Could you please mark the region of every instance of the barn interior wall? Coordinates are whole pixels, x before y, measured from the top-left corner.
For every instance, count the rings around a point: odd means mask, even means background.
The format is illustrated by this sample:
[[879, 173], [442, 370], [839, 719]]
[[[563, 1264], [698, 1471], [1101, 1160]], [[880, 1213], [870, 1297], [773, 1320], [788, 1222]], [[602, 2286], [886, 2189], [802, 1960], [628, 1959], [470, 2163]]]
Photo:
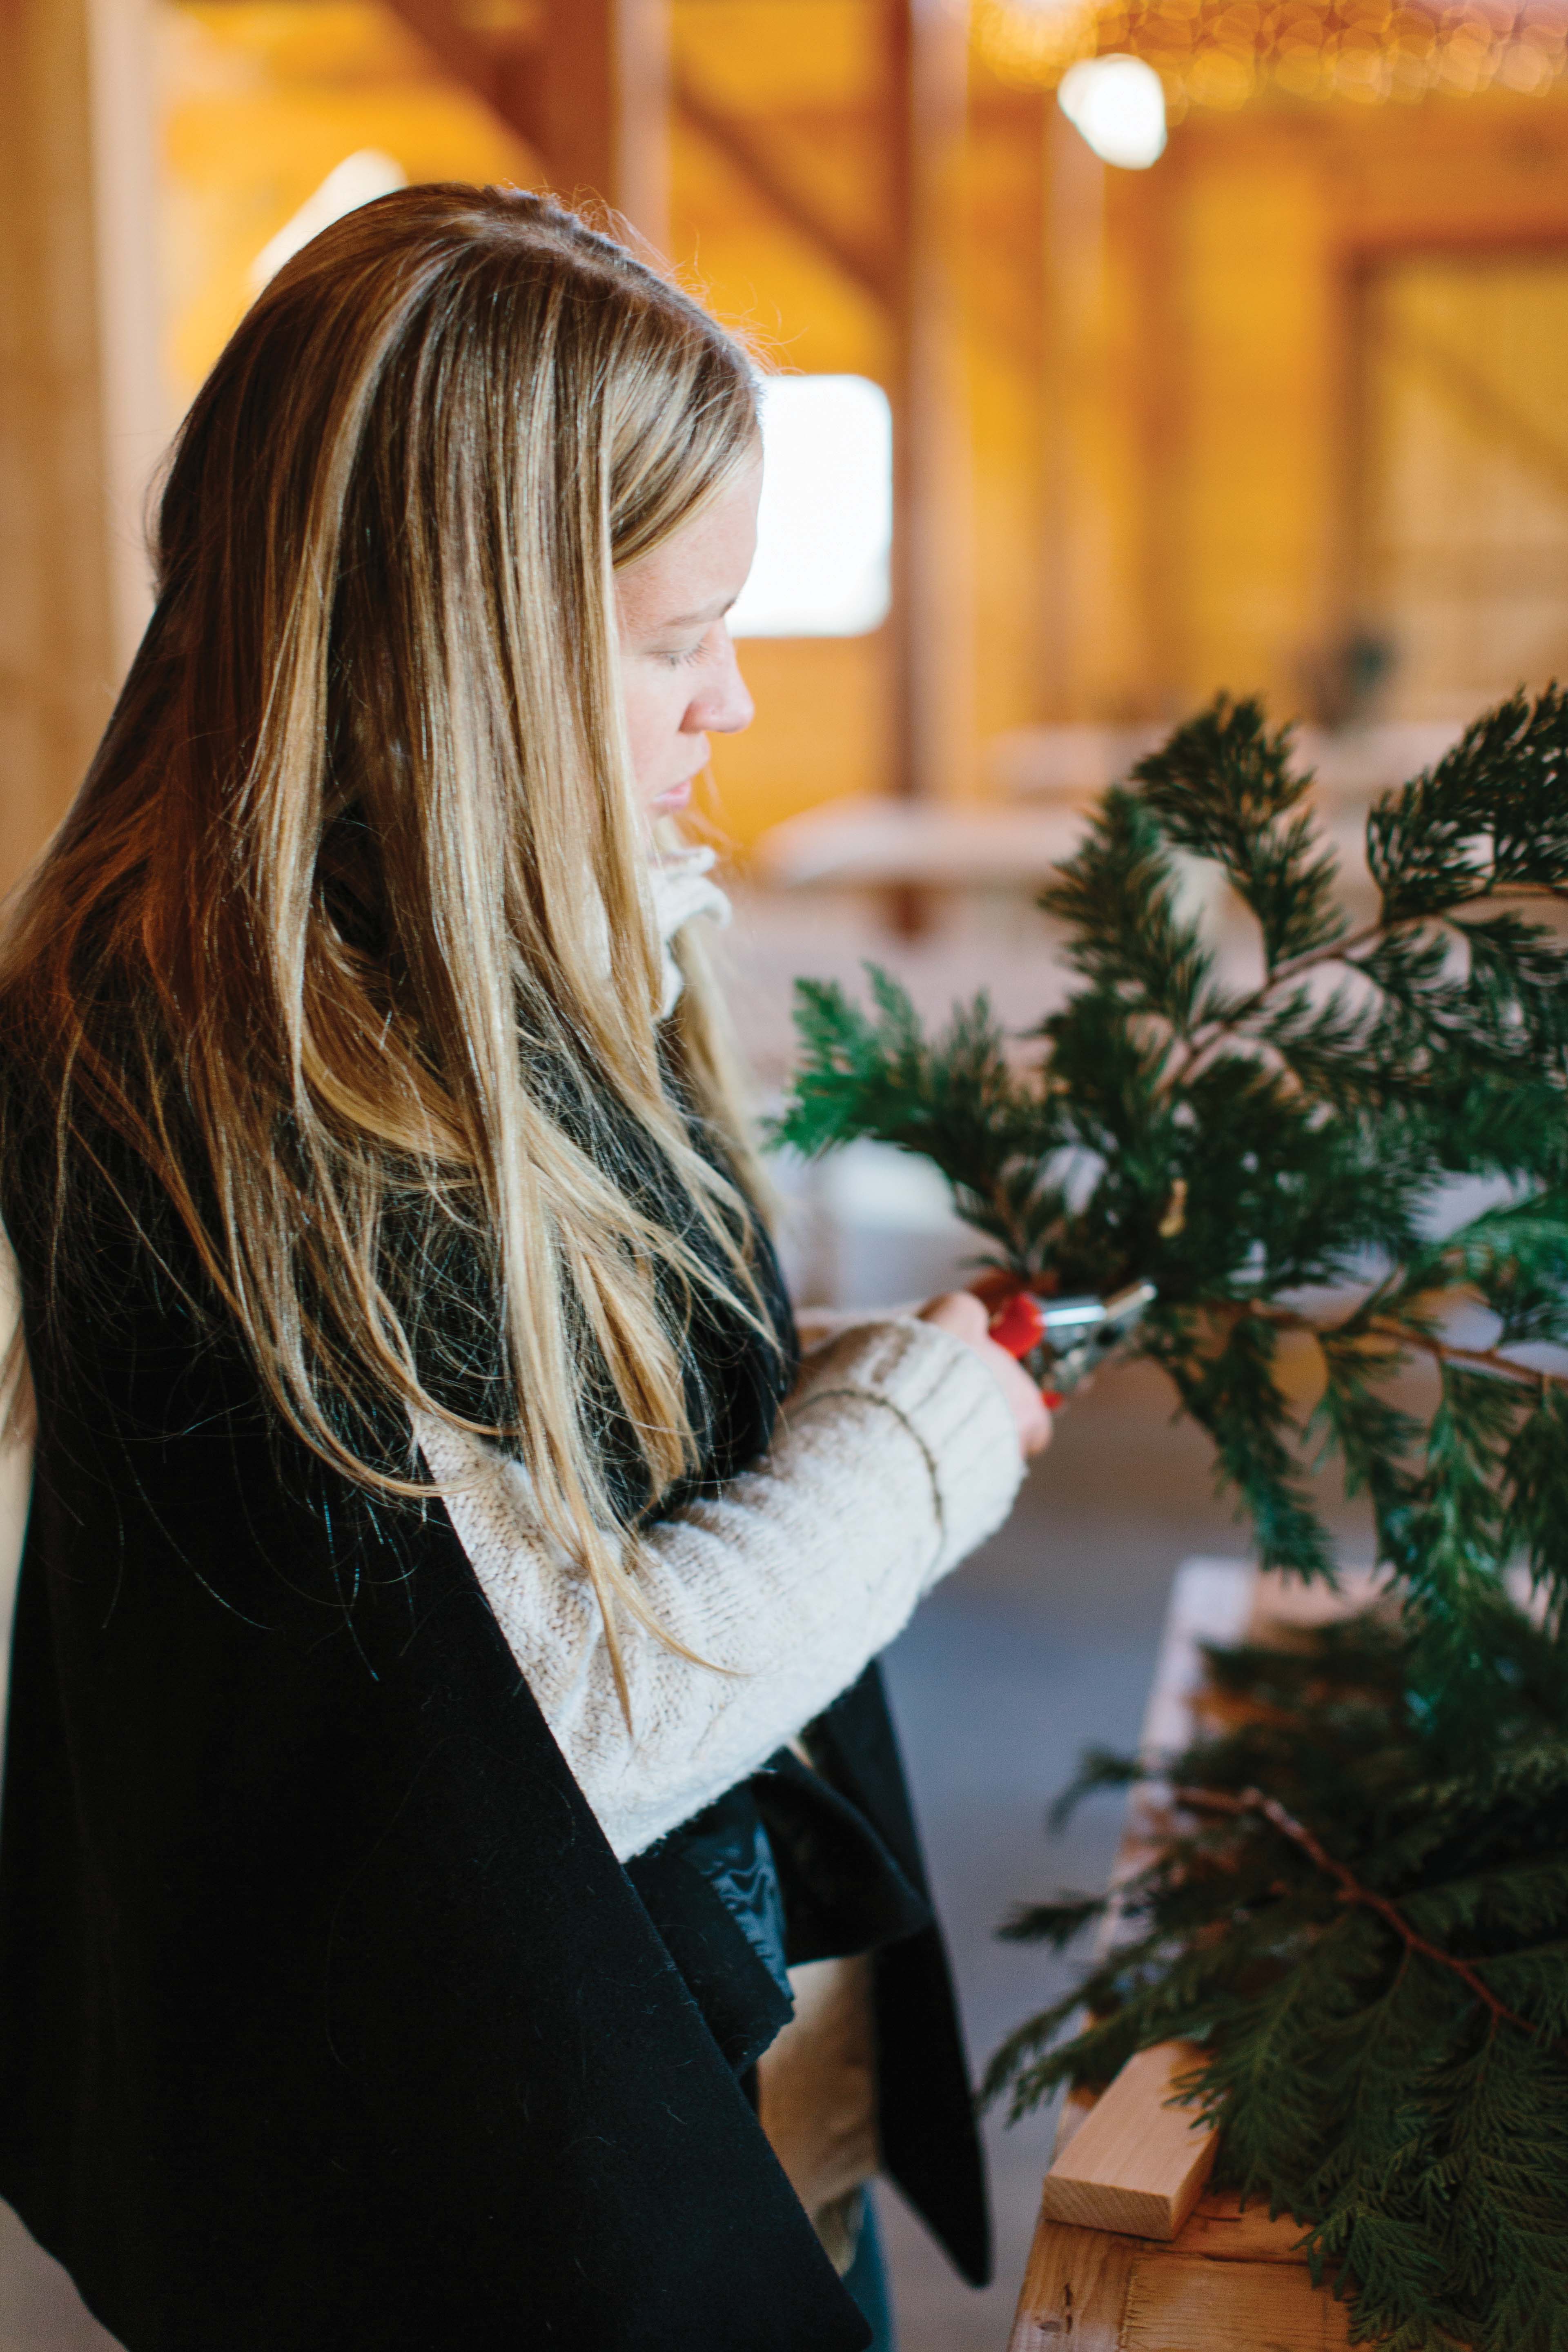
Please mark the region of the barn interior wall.
[[64, 812], [90, 756], [150, 607], [142, 520], [145, 484], [171, 419], [152, 328], [153, 161], [145, 104], [147, 28], [142, 0], [16, 0], [0, 12], [0, 892], [26, 868]]
[[[964, 740], [945, 748], [937, 786], [958, 799], [986, 789], [995, 737], [1056, 721], [1173, 719], [1220, 688], [1264, 692], [1279, 713], [1344, 718], [1343, 650], [1368, 623], [1370, 466], [1384, 462], [1366, 424], [1365, 289], [1390, 257], [1424, 251], [1568, 253], [1568, 95], [1502, 93], [1378, 107], [1260, 99], [1232, 113], [1195, 108], [1150, 172], [1110, 170], [1092, 157], [1045, 92], [1008, 88], [975, 61], [949, 238], [956, 363], [944, 566], [957, 590], [939, 651]], [[679, 105], [671, 130], [670, 247], [677, 269], [777, 366], [891, 379], [897, 341], [879, 280], [889, 216], [880, 0], [670, 0]], [[540, 159], [376, 0], [147, 0], [156, 26], [164, 368], [175, 415], [245, 305], [253, 256], [343, 155], [372, 146], [394, 155], [409, 177], [542, 179]], [[4, 525], [14, 577], [7, 664], [8, 872], [58, 811], [105, 708], [119, 657], [103, 610], [101, 486], [81, 473], [103, 433], [84, 424], [67, 464], [54, 441], [102, 394], [94, 301], [62, 302], [61, 289], [92, 278], [91, 225], [68, 165], [85, 142], [58, 63], [85, 0], [5, 11], [13, 196], [4, 236], [10, 320], [27, 315], [29, 270], [47, 277], [47, 331], [12, 337]], [[895, 773], [893, 646], [887, 626], [862, 637], [750, 641], [743, 650], [760, 723], [717, 755], [722, 827], [742, 851], [773, 823], [818, 803], [889, 789]], [[1529, 510], [1532, 464], [1552, 470], [1552, 417], [1519, 435], [1517, 501]], [[1401, 715], [1398, 661], [1368, 709]], [[92, 528], [57, 527], [77, 497], [92, 509]], [[41, 617], [62, 596], [68, 624]]]

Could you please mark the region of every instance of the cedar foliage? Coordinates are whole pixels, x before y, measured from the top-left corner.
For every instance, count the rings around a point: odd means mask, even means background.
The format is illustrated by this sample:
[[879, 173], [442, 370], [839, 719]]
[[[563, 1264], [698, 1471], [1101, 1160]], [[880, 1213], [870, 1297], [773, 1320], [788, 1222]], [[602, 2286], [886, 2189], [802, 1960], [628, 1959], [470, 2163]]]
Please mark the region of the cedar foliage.
[[[1331, 2268], [1351, 2298], [1357, 2329], [1404, 2352], [1557, 2352], [1568, 2340], [1568, 1668], [1561, 1643], [1503, 1601], [1493, 1602], [1485, 1646], [1499, 1694], [1488, 1759], [1456, 1772], [1433, 1718], [1412, 1702], [1412, 1637], [1389, 1619], [1372, 1616], [1323, 1632], [1297, 1654], [1247, 1648], [1212, 1654], [1215, 1680], [1255, 1718], [1165, 1764], [1172, 1832], [1157, 1861], [1119, 1891], [1110, 1946], [1075, 1990], [1016, 2031], [992, 2058], [984, 2087], [1023, 2114], [1064, 2081], [1105, 2084], [1137, 2048], [1176, 2036], [1203, 2043], [1208, 2059], [1191, 2090], [1222, 2127], [1216, 2179], [1300, 2218], [1315, 2277]], [[1110, 1899], [1065, 1898], [1019, 1909], [1004, 1933], [1063, 1949], [1111, 1909]], [[1091, 1753], [1057, 1815], [1088, 1791], [1152, 1777], [1151, 1766]]]
[[[1330, 1463], [1369, 1501], [1397, 1612], [1323, 1634], [1301, 1654], [1225, 1653], [1215, 1667], [1256, 1719], [1158, 1768], [1180, 1790], [1173, 1843], [1117, 1897], [1118, 1941], [1077, 1993], [1021, 2029], [994, 2060], [987, 2085], [1023, 2111], [1064, 2080], [1103, 2081], [1136, 2046], [1184, 2033], [1211, 2053], [1195, 2096], [1222, 2118], [1221, 2175], [1310, 2224], [1313, 2261], [1340, 2264], [1361, 2325], [1406, 2352], [1465, 2343], [1482, 2352], [1568, 2352], [1568, 1381], [1543, 1366], [1539, 1343], [1568, 1344], [1568, 695], [1555, 689], [1485, 715], [1438, 765], [1378, 803], [1366, 825], [1373, 908], [1354, 920], [1289, 741], [1253, 702], [1216, 701], [1113, 790], [1040, 903], [1065, 928], [1073, 992], [1018, 1053], [981, 996], [928, 1038], [901, 989], [873, 969], [869, 1010], [833, 985], [797, 983], [801, 1059], [777, 1137], [810, 1154], [865, 1134], [931, 1157], [998, 1265], [1038, 1289], [1107, 1292], [1148, 1276], [1160, 1297], [1135, 1344], [1168, 1373], [1178, 1405], [1205, 1430], [1266, 1566], [1331, 1579], [1334, 1559], [1312, 1482]], [[1183, 881], [1187, 859], [1216, 866], [1257, 932], [1255, 969], [1231, 978]], [[1009, 1931], [1064, 1947], [1104, 1913], [1101, 1902], [1068, 1898], [1021, 1913]], [[1282, 1345], [1311, 1350], [1317, 1402], [1298, 1413], [1279, 1375]], [[1090, 1758], [1080, 1788], [1128, 1783], [1153, 1766]], [[1458, 1177], [1489, 1179], [1489, 1206], [1455, 1221]], [[1405, 1373], [1426, 1363], [1431, 1402], [1415, 1411]], [[1510, 1563], [1528, 1575], [1532, 1614], [1508, 1595]], [[1062, 2042], [1085, 1997], [1095, 2021]]]

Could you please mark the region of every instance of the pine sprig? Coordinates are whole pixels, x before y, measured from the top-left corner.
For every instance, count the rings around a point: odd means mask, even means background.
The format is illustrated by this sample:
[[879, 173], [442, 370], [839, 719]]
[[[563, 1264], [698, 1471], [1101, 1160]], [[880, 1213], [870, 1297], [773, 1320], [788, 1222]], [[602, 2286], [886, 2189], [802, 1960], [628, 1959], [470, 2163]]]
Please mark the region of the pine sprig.
[[1321, 843], [1310, 812], [1303, 805], [1310, 785], [1310, 775], [1291, 772], [1289, 730], [1268, 733], [1258, 704], [1220, 698], [1212, 709], [1178, 730], [1163, 749], [1146, 757], [1134, 771], [1144, 805], [1173, 846], [1215, 860], [1258, 923], [1266, 973], [1270, 980], [1283, 968], [1321, 953], [1344, 936], [1348, 923], [1335, 898], [1337, 860]]
[[[1287, 730], [1270, 732], [1257, 703], [1220, 700], [1139, 765], [1041, 895], [1080, 985], [1036, 1034], [1043, 1051], [1028, 1065], [980, 997], [928, 1041], [903, 991], [875, 971], [868, 1014], [836, 989], [800, 982], [801, 1064], [777, 1134], [808, 1153], [867, 1134], [933, 1159], [999, 1265], [1021, 1281], [1071, 1291], [1153, 1280], [1161, 1297], [1141, 1342], [1213, 1442], [1217, 1476], [1252, 1519], [1263, 1559], [1311, 1576], [1331, 1573], [1331, 1546], [1314, 1503], [1312, 1472], [1337, 1456], [1349, 1486], [1372, 1497], [1380, 1549], [1428, 1622], [1433, 1674], [1467, 1675], [1476, 1613], [1512, 1555], [1524, 1552], [1557, 1609], [1568, 1594], [1568, 1539], [1554, 1531], [1565, 1478], [1553, 1465], [1563, 1380], [1515, 1351], [1568, 1339], [1568, 698], [1557, 689], [1489, 714], [1433, 770], [1377, 803], [1366, 833], [1378, 912], [1352, 924]], [[1182, 859], [1215, 862], [1257, 925], [1260, 981], [1237, 989], [1184, 890]], [[1510, 1204], [1432, 1239], [1444, 1181], [1463, 1174], [1505, 1178]], [[1321, 1399], [1303, 1421], [1271, 1369], [1288, 1333], [1316, 1350]], [[1389, 1392], [1417, 1360], [1438, 1367], [1438, 1401], [1419, 1428]], [[1457, 1336], [1461, 1307], [1495, 1318], [1489, 1337]]]
[[[1568, 1754], [1562, 1646], [1519, 1613], [1498, 1606], [1491, 1620], [1500, 1684], [1513, 1694], [1494, 1720], [1490, 1762], [1465, 1779], [1446, 1773], [1444, 1744], [1411, 1686], [1415, 1646], [1384, 1616], [1337, 1625], [1292, 1653], [1241, 1648], [1214, 1654], [1214, 1678], [1251, 1714], [1238, 1729], [1157, 1765], [1101, 1755], [1089, 1759], [1070, 1798], [1154, 1776], [1181, 1824], [1155, 1863], [1116, 1890], [1121, 1937], [1054, 2006], [1016, 2031], [992, 2059], [984, 2091], [1023, 2115], [1063, 2083], [1105, 2084], [1135, 2049], [1174, 2036], [1196, 2041], [1206, 2055], [1187, 2093], [1221, 2126], [1216, 2180], [1298, 2217], [1316, 2274], [1333, 2264], [1359, 2330], [1410, 2352], [1564, 2352], [1568, 2339]], [[1005, 1933], [1063, 1950], [1104, 1918], [1111, 1900], [1067, 1896], [1019, 1911]]]
[[[1300, 2217], [1311, 2263], [1352, 2295], [1357, 2330], [1405, 2352], [1568, 2352], [1568, 1381], [1553, 1351], [1568, 1347], [1568, 698], [1556, 689], [1486, 715], [1433, 770], [1378, 803], [1366, 827], [1375, 910], [1352, 917], [1289, 741], [1252, 703], [1217, 702], [1137, 768], [1042, 895], [1079, 985], [1028, 1041], [1005, 1037], [982, 998], [929, 1042], [901, 993], [874, 976], [872, 1014], [802, 983], [802, 1063], [779, 1134], [807, 1151], [868, 1133], [931, 1157], [1007, 1273], [1043, 1288], [1106, 1290], [1147, 1276], [1160, 1297], [1137, 1342], [1211, 1440], [1217, 1476], [1250, 1518], [1260, 1559], [1310, 1577], [1334, 1573], [1313, 1481], [1329, 1464], [1371, 1502], [1391, 1614], [1324, 1630], [1302, 1650], [1216, 1653], [1212, 1674], [1243, 1714], [1241, 1727], [1157, 1768], [1177, 1788], [1179, 1827], [1159, 1859], [1110, 1897], [1064, 1896], [1021, 1910], [1005, 1932], [1064, 1950], [1113, 1910], [1119, 1941], [994, 2054], [986, 2087], [1021, 2114], [1063, 2082], [1104, 2084], [1139, 2047], [1184, 2036], [1206, 2053], [1190, 2095], [1221, 2124], [1220, 2179]], [[1257, 929], [1251, 979], [1238, 985], [1183, 882], [1192, 858], [1215, 865]], [[1128, 1787], [1156, 1768], [1097, 1753], [1068, 1795]], [[1493, 1179], [1494, 1204], [1462, 1217], [1451, 1206], [1456, 1177]], [[1510, 1565], [1527, 1570], [1534, 1613], [1509, 1592]], [[1311, 1406], [1299, 1409], [1302, 1350], [1317, 1369]], [[1424, 1409], [1406, 1375], [1427, 1370]]]
[[962, 1214], [1001, 1246], [1020, 1222], [1042, 1214], [1040, 1171], [1061, 1144], [1063, 1132], [1055, 1105], [1018, 1081], [1010, 1066], [1004, 1036], [984, 995], [955, 1011], [946, 1031], [928, 1044], [907, 993], [883, 971], [868, 967], [874, 1013], [863, 1013], [837, 984], [801, 981], [796, 985], [796, 1024], [805, 1051], [788, 1111], [776, 1136], [809, 1155], [865, 1135], [935, 1159], [954, 1187]]

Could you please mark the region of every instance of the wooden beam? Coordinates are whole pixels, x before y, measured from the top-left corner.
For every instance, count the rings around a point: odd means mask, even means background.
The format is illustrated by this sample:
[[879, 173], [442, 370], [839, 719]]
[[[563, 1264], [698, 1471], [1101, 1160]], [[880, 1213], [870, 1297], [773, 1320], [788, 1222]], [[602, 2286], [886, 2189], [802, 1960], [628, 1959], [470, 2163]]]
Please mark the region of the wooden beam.
[[392, 12], [421, 41], [446, 72], [468, 88], [542, 156], [544, 149], [543, 54], [539, 43], [481, 37], [463, 24], [453, 0], [385, 0]]
[[751, 125], [714, 102], [678, 68], [672, 79], [673, 105], [678, 117], [736, 170], [789, 226], [826, 258], [850, 282], [881, 308], [891, 308], [898, 297], [893, 257], [848, 232], [834, 220], [802, 179], [782, 166]]
[[499, 111], [500, 88], [498, 70], [500, 49], [466, 28], [447, 0], [386, 0], [391, 11], [421, 40], [445, 69]]
[[1104, 393], [1106, 167], [1053, 102], [1046, 104], [1043, 121], [1045, 176], [1045, 326], [1041, 427], [1044, 447], [1044, 568], [1040, 645], [1044, 719], [1060, 724], [1095, 717], [1086, 681], [1092, 671], [1091, 633], [1096, 622], [1096, 576], [1103, 498], [1098, 432]]
[[532, 42], [479, 35], [463, 22], [456, 0], [387, 0], [397, 17], [423, 41], [442, 68], [479, 97], [536, 151], [552, 187], [566, 200], [608, 206], [658, 251], [668, 244], [668, 0], [543, 0], [540, 34]]
[[597, 197], [622, 215], [656, 250], [665, 250], [668, 238], [668, 172], [669, 37], [668, 0], [544, 0], [542, 144], [552, 183], [565, 197]]
[[895, 646], [895, 789], [916, 799], [963, 796], [973, 762], [973, 623], [963, 319], [957, 284], [967, 91], [967, 45], [963, 14], [942, 0], [881, 0], [890, 214], [899, 237], [897, 319], [900, 353], [892, 391], [895, 413], [894, 643]]
[[169, 424], [158, 373], [149, 26], [142, 0], [10, 0], [0, 11], [0, 728], [6, 786], [0, 802], [0, 890], [16, 881], [63, 814], [85, 772], [150, 606], [142, 510], [146, 483]]

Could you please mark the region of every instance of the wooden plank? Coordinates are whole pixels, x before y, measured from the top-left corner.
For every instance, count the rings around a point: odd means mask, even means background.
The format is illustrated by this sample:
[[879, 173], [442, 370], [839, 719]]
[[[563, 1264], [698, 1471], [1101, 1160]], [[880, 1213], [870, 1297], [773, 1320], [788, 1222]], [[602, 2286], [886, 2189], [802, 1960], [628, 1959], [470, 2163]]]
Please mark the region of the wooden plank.
[[1037, 2229], [1007, 2352], [1119, 2352], [1123, 2313], [1138, 2249], [1132, 2242], [1100, 2231], [1068, 2229], [1047, 2224]]
[[1215, 2158], [1218, 2131], [1195, 2120], [1190, 2108], [1170, 2104], [1177, 2079], [1202, 2061], [1202, 2052], [1194, 2043], [1173, 2042], [1144, 2050], [1130, 2060], [1055, 2159], [1044, 2183], [1041, 2211], [1046, 2220], [1170, 2242], [1175, 2238], [1201, 2195]]
[[1276, 2263], [1217, 2263], [1172, 2252], [1140, 2250], [1132, 2262], [1116, 2352], [1337, 2352], [1350, 2344], [1348, 2310], [1326, 2291], [1314, 2288], [1304, 2266]]
[[1254, 2202], [1244, 2210], [1235, 2192], [1205, 2193], [1200, 2200], [1176, 2239], [1173, 2252], [1222, 2261], [1269, 2261], [1300, 2264], [1304, 2259], [1298, 2250], [1304, 2226], [1289, 2213], [1270, 2219], [1266, 2207]]

